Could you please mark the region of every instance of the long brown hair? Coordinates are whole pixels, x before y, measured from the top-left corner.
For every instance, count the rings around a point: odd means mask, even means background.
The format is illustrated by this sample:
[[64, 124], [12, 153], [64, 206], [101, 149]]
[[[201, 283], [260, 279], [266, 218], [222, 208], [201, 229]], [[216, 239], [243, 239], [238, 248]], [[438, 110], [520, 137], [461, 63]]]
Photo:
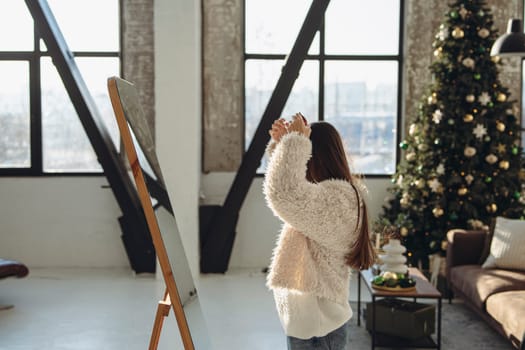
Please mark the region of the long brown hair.
[[366, 203], [363, 199], [363, 209], [361, 213], [359, 202], [360, 195], [355, 186], [346, 155], [344, 146], [340, 136], [334, 126], [327, 122], [322, 121], [310, 123], [311, 131], [310, 137], [312, 144], [312, 156], [307, 164], [307, 170], [306, 177], [308, 181], [315, 183], [330, 179], [338, 179], [348, 181], [355, 191], [358, 199], [358, 211], [361, 218], [361, 229], [356, 240], [350, 245], [350, 251], [346, 257], [346, 262], [348, 266], [357, 269], [365, 269], [373, 265], [375, 261], [376, 255], [369, 236], [369, 227]]

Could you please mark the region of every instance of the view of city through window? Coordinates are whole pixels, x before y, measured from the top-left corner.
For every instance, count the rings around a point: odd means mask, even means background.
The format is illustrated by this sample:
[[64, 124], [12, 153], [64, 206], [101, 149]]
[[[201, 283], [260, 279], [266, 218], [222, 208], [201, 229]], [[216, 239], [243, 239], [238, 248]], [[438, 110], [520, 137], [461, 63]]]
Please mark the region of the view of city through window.
[[[0, 82], [0, 125], [2, 129], [0, 136], [0, 169], [25, 171], [29, 174], [52, 173], [98, 173], [102, 170], [67, 92], [47, 50], [44, 41], [34, 36], [34, 22], [23, 0], [5, 0], [0, 3], [0, 30], [14, 34], [0, 36], [0, 73], [3, 78]], [[108, 130], [117, 148], [119, 144], [118, 133], [107, 91], [107, 77], [119, 75], [120, 67], [119, 51], [120, 47], [119, 0], [96, 0], [84, 1], [48, 0], [49, 5], [70, 50], [74, 52], [76, 64]], [[93, 25], [94, 18], [97, 24]]]
[[[364, 3], [351, 0], [332, 0], [325, 15], [325, 24], [314, 40], [281, 116], [287, 118], [300, 111], [311, 121], [324, 120], [333, 124], [341, 134], [345, 143], [353, 171], [364, 174], [389, 175], [395, 172], [396, 160], [399, 82], [399, 50], [400, 0], [382, 1], [380, 7], [377, 0]], [[285, 56], [291, 48], [311, 2], [303, 0], [293, 0], [284, 4], [276, 0], [269, 1], [245, 0], [246, 17], [245, 22], [245, 148], [249, 145], [281, 72]], [[381, 36], [363, 29], [370, 25], [359, 14], [368, 8], [378, 19], [375, 25], [380, 27]], [[264, 13], [272, 10], [272, 6], [280, 8], [285, 15], [265, 16]], [[258, 172], [264, 172], [267, 159], [263, 159]]]

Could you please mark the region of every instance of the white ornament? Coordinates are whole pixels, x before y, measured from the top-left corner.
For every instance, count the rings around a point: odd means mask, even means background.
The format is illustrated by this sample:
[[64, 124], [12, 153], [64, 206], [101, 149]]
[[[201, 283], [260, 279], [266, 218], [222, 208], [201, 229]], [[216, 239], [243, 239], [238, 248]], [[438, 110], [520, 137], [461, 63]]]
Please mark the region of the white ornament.
[[483, 28], [478, 31], [478, 36], [482, 38], [483, 39], [487, 38], [490, 34], [490, 31], [488, 29], [484, 28]]
[[481, 124], [477, 124], [475, 128], [473, 130], [473, 134], [476, 135], [477, 138], [480, 139], [485, 135], [487, 134], [487, 129]]
[[394, 239], [390, 239], [388, 244], [385, 244], [382, 248], [386, 253], [379, 255], [379, 258], [383, 264], [382, 264], [380, 268], [382, 272], [388, 272], [399, 273], [403, 274], [407, 272], [408, 268], [406, 264], [406, 258], [403, 254], [407, 249], [401, 245], [400, 240]]
[[409, 128], [409, 135], [413, 136], [414, 134], [418, 132], [419, 129], [417, 124], [411, 124]]
[[428, 182], [428, 186], [431, 188], [432, 192], [439, 193], [442, 191], [442, 185], [437, 178], [435, 178], [429, 181]]
[[488, 162], [490, 164], [495, 164], [493, 163], [497, 162], [498, 158], [497, 156], [493, 154], [490, 154], [485, 157], [486, 162]]
[[476, 149], [473, 147], [469, 147], [471, 146], [467, 147], [466, 147], [464, 151], [464, 155], [468, 157], [471, 157], [475, 155], [476, 153]]
[[414, 161], [416, 158], [416, 154], [413, 152], [411, 152], [406, 154], [406, 160], [410, 162]]
[[463, 59], [462, 64], [466, 67], [472, 69], [475, 67], [475, 62], [472, 58], [468, 57], [468, 58]]
[[478, 101], [484, 106], [486, 106], [490, 101], [491, 103], [491, 98], [489, 94], [487, 92], [483, 92], [478, 98]]
[[440, 163], [436, 169], [436, 173], [442, 175], [445, 173], [445, 168], [443, 163]]
[[471, 174], [470, 174], [466, 176], [465, 179], [468, 185], [469, 185], [473, 182], [474, 178]]
[[433, 119], [434, 123], [439, 124], [442, 119], [443, 115], [441, 111], [438, 109], [439, 110], [435, 110], [432, 116], [432, 121]]
[[445, 41], [449, 36], [449, 28], [442, 24], [440, 27], [440, 32], [439, 30], [438, 36], [441, 41]]
[[400, 175], [397, 180], [396, 183], [397, 186], [401, 187], [403, 182], [403, 177], [404, 176]]
[[420, 143], [422, 144], [419, 144], [417, 148], [419, 149], [417, 150], [424, 152], [428, 150], [428, 145], [424, 143]]

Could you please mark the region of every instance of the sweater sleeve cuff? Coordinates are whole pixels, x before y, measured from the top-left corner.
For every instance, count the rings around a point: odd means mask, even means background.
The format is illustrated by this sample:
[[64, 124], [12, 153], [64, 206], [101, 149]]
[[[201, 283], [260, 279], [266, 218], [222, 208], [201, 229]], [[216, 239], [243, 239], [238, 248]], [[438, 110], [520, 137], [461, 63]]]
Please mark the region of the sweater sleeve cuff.
[[279, 143], [281, 143], [284, 148], [293, 150], [295, 152], [299, 152], [299, 154], [306, 156], [304, 157], [309, 157], [311, 150], [311, 143], [310, 139], [303, 134], [294, 131], [284, 135], [281, 139]]

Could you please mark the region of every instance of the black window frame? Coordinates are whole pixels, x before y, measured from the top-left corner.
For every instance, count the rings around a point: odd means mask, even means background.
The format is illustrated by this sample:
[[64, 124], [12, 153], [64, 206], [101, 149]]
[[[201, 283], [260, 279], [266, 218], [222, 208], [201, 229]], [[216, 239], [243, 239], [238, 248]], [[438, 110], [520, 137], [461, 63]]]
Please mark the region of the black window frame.
[[[39, 34], [37, 26], [33, 23], [33, 51], [0, 51], [0, 62], [5, 61], [17, 61], [28, 62], [29, 66], [29, 91], [30, 121], [29, 125], [30, 139], [30, 167], [0, 167], [0, 177], [18, 176], [36, 177], [69, 177], [82, 176], [97, 177], [104, 176], [104, 172], [102, 168], [98, 171], [81, 172], [77, 171], [59, 171], [45, 172], [43, 166], [42, 112], [41, 75], [41, 62], [43, 57], [51, 58], [51, 54], [47, 50], [43, 52], [41, 43], [44, 42]], [[117, 0], [119, 8], [118, 21], [119, 48], [118, 51], [72, 51], [73, 56], [76, 58], [86, 57], [97, 58], [111, 57], [119, 59], [119, 75], [122, 76], [123, 67], [122, 62], [123, 33], [122, 22], [122, 0]]]
[[[317, 61], [319, 65], [319, 72], [318, 111], [319, 121], [324, 120], [324, 73], [326, 61], [396, 61], [398, 65], [397, 98], [397, 109], [395, 144], [396, 145], [394, 170], [392, 174], [374, 174], [362, 173], [367, 178], [390, 178], [394, 174], [400, 159], [400, 150], [397, 146], [400, 142], [402, 134], [402, 130], [403, 80], [404, 47], [405, 5], [405, 0], [399, 0], [400, 9], [399, 14], [398, 49], [397, 55], [347, 55], [325, 54], [325, 29], [324, 20], [318, 32], [319, 34], [319, 54], [307, 54], [305, 61]], [[246, 41], [243, 34], [242, 40], [243, 56], [243, 77], [247, 76], [245, 70], [247, 60], [253, 59], [276, 60], [285, 60], [286, 54], [255, 54], [246, 52]], [[245, 108], [243, 108], [243, 140], [242, 145], [244, 154], [246, 150], [245, 128], [246, 120]], [[244, 35], [246, 25], [246, 0], [243, 0], [243, 21], [242, 25]], [[243, 106], [246, 106], [246, 94], [245, 77], [242, 84], [243, 94]], [[256, 177], [261, 177], [265, 174], [257, 173]]]

